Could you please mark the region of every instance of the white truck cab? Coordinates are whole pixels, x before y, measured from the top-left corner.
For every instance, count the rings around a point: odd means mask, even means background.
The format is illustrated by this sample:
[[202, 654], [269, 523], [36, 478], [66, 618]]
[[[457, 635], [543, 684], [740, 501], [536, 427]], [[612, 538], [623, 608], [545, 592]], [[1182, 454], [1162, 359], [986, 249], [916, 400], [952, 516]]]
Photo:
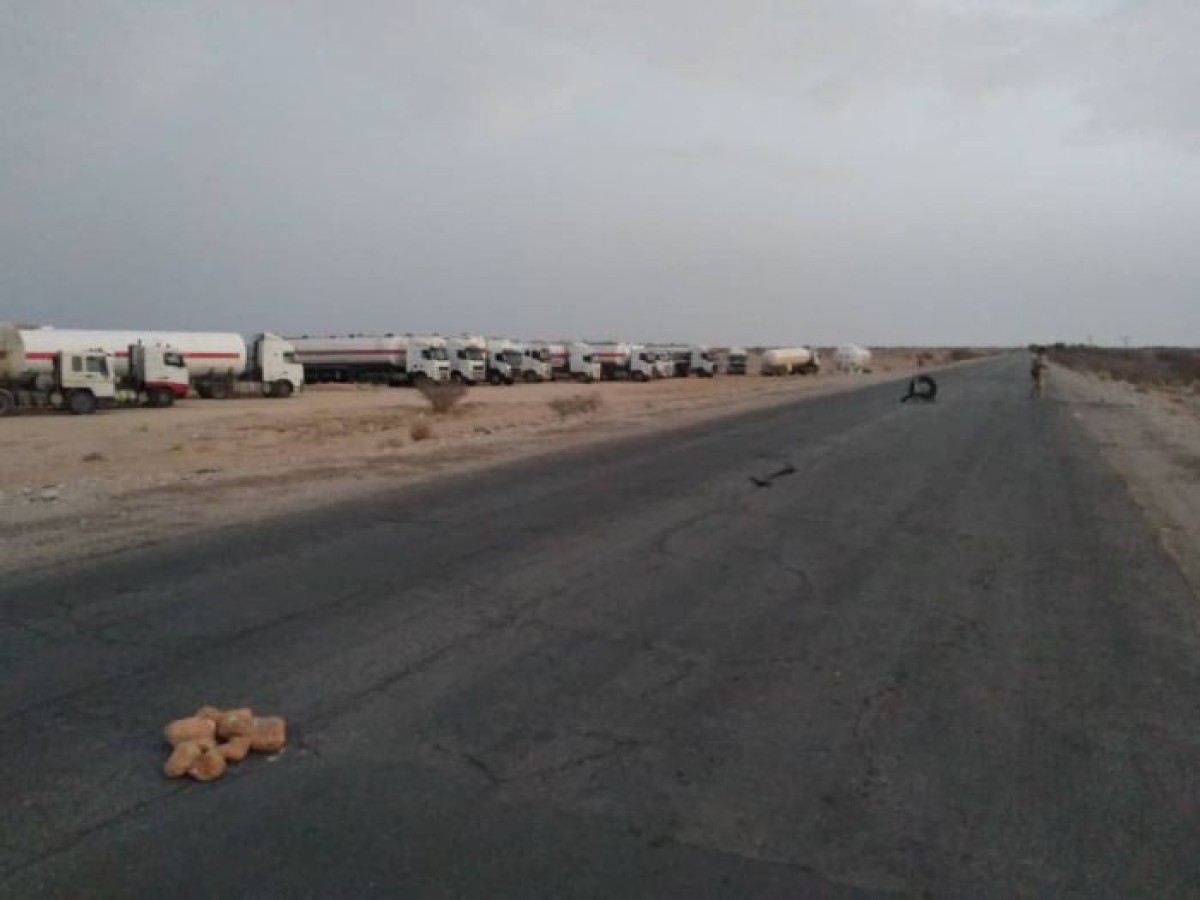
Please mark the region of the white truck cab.
[[743, 347], [737, 346], [733, 346], [728, 349], [726, 365], [726, 374], [733, 375], [746, 375], [748, 370], [748, 351]]
[[169, 347], [147, 345], [139, 343], [128, 347], [128, 364], [125, 376], [117, 381], [117, 389], [126, 402], [143, 397], [148, 405], [156, 407], [172, 406], [176, 400], [185, 399], [190, 391], [190, 377], [183, 354]]
[[577, 380], [590, 383], [601, 379], [602, 369], [600, 362], [593, 356], [591, 347], [584, 343], [573, 343], [568, 349], [568, 371], [571, 377]]
[[713, 355], [707, 346], [695, 346], [691, 348], [689, 367], [689, 373], [701, 377], [713, 377], [716, 369], [716, 363]]
[[304, 382], [304, 368], [297, 358], [294, 345], [283, 338], [273, 334], [266, 333], [255, 337], [251, 344], [251, 363], [256, 376], [253, 380], [262, 383], [265, 392], [269, 391], [273, 397], [287, 396], [302, 389]]
[[415, 383], [425, 378], [439, 382], [449, 381], [451, 368], [446, 339], [436, 336], [410, 338], [406, 354], [407, 373], [409, 381]]
[[469, 385], [479, 384], [487, 379], [487, 344], [483, 337], [471, 335], [446, 338], [447, 351], [449, 359], [451, 379]]
[[629, 376], [635, 380], [644, 381], [664, 377], [665, 366], [660, 362], [658, 353], [642, 345], [631, 345], [629, 349], [628, 370]]
[[[103, 350], [97, 349], [81, 352], [61, 352], [56, 359], [57, 388], [62, 394], [67, 406], [72, 413], [92, 413], [100, 403], [116, 400], [116, 386], [114, 368], [110, 355]], [[90, 404], [86, 397], [91, 398]]]
[[524, 381], [533, 383], [553, 380], [553, 367], [550, 349], [543, 345], [526, 344], [520, 346], [521, 356], [521, 376]]
[[487, 357], [488, 379], [489, 383], [496, 385], [504, 384], [511, 385], [520, 377], [523, 357], [520, 349], [511, 341], [504, 339], [490, 339], [486, 342], [487, 348]]

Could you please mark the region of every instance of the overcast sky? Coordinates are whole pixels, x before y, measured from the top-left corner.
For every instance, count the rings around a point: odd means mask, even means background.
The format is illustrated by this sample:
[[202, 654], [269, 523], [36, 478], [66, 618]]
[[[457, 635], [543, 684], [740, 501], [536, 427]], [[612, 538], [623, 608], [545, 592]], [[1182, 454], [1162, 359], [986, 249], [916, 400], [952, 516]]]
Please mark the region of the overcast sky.
[[1195, 0], [502, 0], [220, 2], [5, 0], [0, 3], [0, 318], [73, 326], [299, 332], [428, 331], [755, 343], [1016, 343], [1052, 339], [1200, 344], [1200, 3]]

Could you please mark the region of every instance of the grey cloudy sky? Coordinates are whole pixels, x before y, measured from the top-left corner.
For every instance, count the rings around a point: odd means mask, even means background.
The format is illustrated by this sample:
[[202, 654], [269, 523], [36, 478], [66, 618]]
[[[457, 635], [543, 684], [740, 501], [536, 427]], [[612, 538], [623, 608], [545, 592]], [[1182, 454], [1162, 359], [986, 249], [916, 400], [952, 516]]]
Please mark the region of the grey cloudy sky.
[[683, 0], [431, 0], [427, 2], [221, 2], [8, 0], [0, 5], [0, 318], [74, 325], [296, 332], [402, 330], [747, 342], [1017, 343], [1035, 339], [1200, 343], [1200, 7], [1196, 0]]

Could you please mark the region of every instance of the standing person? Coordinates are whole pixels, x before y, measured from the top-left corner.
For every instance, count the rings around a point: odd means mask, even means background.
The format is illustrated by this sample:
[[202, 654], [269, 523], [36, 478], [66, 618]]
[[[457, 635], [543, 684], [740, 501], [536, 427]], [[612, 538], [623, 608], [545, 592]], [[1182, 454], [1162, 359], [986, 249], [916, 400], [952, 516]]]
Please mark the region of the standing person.
[[1036, 347], [1031, 363], [1031, 376], [1032, 380], [1030, 397], [1035, 398], [1042, 397], [1044, 390], [1044, 382], [1047, 365], [1046, 353], [1043, 347]]

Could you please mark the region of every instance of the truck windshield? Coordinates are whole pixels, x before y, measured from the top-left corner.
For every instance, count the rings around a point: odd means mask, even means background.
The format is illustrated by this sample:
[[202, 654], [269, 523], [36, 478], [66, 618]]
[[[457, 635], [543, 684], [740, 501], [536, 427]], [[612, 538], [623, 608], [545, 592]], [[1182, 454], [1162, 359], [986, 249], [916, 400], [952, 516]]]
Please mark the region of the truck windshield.
[[86, 361], [87, 372], [104, 375], [108, 375], [108, 366], [106, 357], [88, 357]]
[[502, 355], [503, 360], [511, 366], [518, 367], [520, 366], [522, 357], [520, 352], [515, 350], [511, 350], [507, 351], [504, 351]]
[[181, 368], [185, 367], [185, 363], [181, 354], [174, 352], [168, 352], [163, 355], [163, 364], [169, 367], [176, 367]]
[[484, 351], [478, 347], [468, 347], [460, 351], [460, 358], [469, 360], [480, 361], [485, 359]]
[[282, 354], [283, 361], [286, 363], [299, 364], [299, 360], [296, 352], [292, 351], [287, 351]]
[[427, 358], [435, 360], [448, 360], [448, 354], [445, 347], [439, 346], [434, 346], [429, 348], [428, 349], [428, 356]]

